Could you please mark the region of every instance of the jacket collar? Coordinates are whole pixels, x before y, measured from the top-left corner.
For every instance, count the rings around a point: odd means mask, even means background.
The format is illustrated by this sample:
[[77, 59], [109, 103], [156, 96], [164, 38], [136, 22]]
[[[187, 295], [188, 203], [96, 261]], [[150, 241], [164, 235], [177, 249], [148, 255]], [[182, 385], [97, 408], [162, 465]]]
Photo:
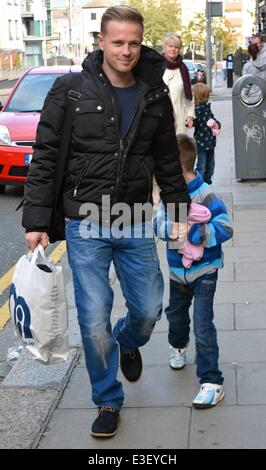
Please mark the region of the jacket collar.
[[[152, 49], [146, 46], [142, 45], [141, 50], [140, 58], [136, 66], [133, 70], [134, 75], [137, 80], [145, 84], [147, 88], [151, 89], [161, 87], [166, 87], [162, 79], [162, 77], [164, 70], [164, 59], [159, 53]], [[101, 79], [104, 75], [102, 69], [103, 55], [103, 51], [97, 49], [87, 56], [82, 63], [83, 69], [87, 71], [95, 76], [96, 75]]]

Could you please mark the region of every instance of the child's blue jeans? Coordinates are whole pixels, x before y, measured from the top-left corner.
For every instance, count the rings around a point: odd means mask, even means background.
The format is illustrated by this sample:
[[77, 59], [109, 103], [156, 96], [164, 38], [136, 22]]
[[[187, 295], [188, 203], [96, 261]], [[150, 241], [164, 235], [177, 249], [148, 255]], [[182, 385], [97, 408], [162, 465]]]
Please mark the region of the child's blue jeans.
[[204, 275], [189, 284], [182, 284], [170, 279], [170, 300], [169, 305], [165, 311], [169, 324], [169, 332], [168, 336], [169, 344], [175, 348], [185, 348], [189, 341], [190, 325], [189, 309], [194, 296], [194, 305], [193, 314], [194, 330], [196, 345], [196, 353], [197, 375], [200, 379], [200, 383], [208, 383], [223, 384], [223, 379], [222, 374], [218, 367], [219, 348], [217, 342], [217, 336], [216, 329], [213, 322], [214, 315], [213, 308], [213, 303], [217, 280], [217, 271], [213, 273]]
[[196, 169], [201, 175], [204, 180], [207, 184], [212, 184], [212, 177], [214, 173], [215, 163], [214, 153], [214, 149], [210, 149], [212, 150], [198, 150], [197, 159], [197, 165]]

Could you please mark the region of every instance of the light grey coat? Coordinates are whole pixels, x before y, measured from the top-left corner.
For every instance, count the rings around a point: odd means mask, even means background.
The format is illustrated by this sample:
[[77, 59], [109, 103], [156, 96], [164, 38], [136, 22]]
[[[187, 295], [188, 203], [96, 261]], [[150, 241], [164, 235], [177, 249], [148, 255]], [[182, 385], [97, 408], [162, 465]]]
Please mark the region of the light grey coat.
[[[261, 77], [262, 79], [266, 80], [266, 44], [258, 54], [257, 58], [254, 60], [251, 58], [243, 67], [242, 72], [242, 76], [249, 74]], [[242, 97], [244, 101], [250, 104], [254, 104], [259, 101], [262, 95], [261, 89], [257, 85], [253, 85], [244, 88]]]

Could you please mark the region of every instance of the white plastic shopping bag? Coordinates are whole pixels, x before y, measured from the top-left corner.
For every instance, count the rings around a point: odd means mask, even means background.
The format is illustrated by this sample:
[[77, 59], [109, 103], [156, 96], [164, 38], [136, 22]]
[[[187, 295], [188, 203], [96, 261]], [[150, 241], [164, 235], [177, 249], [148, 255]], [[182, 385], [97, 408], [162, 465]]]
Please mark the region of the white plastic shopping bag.
[[16, 333], [33, 355], [35, 359], [44, 364], [53, 364], [61, 362], [67, 359], [69, 349], [68, 338], [68, 318], [64, 286], [62, 267], [54, 265], [46, 256], [40, 244], [33, 252], [21, 257], [17, 263], [10, 290], [9, 303], [10, 313], [14, 323]]

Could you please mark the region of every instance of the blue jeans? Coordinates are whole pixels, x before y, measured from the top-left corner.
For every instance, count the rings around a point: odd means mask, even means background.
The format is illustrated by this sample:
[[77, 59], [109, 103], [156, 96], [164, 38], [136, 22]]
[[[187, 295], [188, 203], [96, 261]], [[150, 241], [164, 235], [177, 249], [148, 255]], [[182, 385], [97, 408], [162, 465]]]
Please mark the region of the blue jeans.
[[218, 367], [219, 348], [217, 342], [217, 336], [216, 329], [213, 322], [214, 315], [213, 308], [213, 301], [216, 288], [217, 278], [217, 270], [215, 273], [205, 274], [191, 283], [186, 285], [170, 280], [170, 300], [169, 305], [165, 311], [169, 324], [169, 332], [168, 336], [169, 344], [175, 348], [185, 348], [189, 341], [190, 325], [189, 309], [194, 296], [194, 308], [193, 312], [194, 332], [196, 344], [196, 353], [197, 375], [200, 379], [200, 383], [208, 383], [223, 384], [223, 379], [222, 374]]
[[214, 149], [210, 150], [202, 151], [204, 150], [198, 150], [197, 159], [197, 165], [196, 169], [201, 175], [204, 180], [207, 184], [212, 184], [212, 177], [214, 173], [215, 163], [214, 153]]
[[[156, 322], [160, 318], [162, 309], [163, 279], [160, 270], [155, 242], [153, 238], [116, 238], [116, 233], [108, 238], [82, 238], [79, 231], [80, 221], [76, 220], [71, 220], [67, 222], [66, 235], [69, 262], [72, 270], [75, 297], [87, 368], [92, 386], [92, 399], [97, 406], [111, 406], [119, 410], [123, 404], [124, 396], [121, 383], [117, 379], [119, 352], [117, 340], [125, 351], [132, 351], [145, 344], [149, 339]], [[109, 282], [109, 270], [112, 260], [116, 270], [126, 302], [128, 313], [124, 318], [119, 319], [112, 332], [110, 317], [113, 304], [113, 292]]]

